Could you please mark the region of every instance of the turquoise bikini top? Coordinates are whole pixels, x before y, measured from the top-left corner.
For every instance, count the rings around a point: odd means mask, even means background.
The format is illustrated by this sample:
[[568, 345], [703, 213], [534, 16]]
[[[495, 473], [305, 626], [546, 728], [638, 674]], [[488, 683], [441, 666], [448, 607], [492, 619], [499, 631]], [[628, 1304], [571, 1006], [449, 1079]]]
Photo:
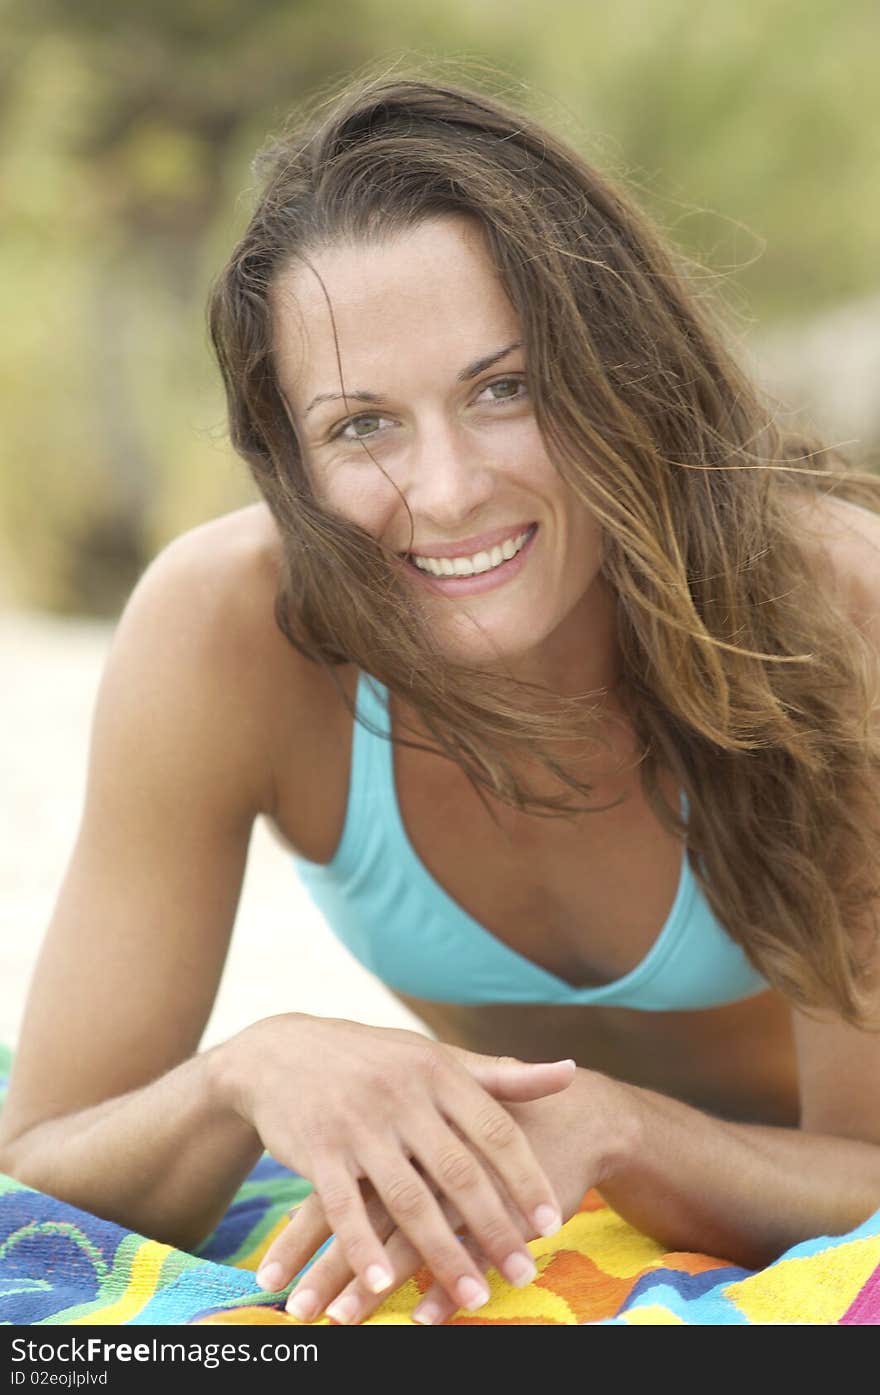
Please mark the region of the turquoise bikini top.
[[[334, 932], [358, 960], [393, 990], [422, 999], [464, 1004], [515, 1003], [610, 1005], [650, 1011], [673, 1011], [714, 1007], [754, 996], [768, 987], [713, 915], [684, 855], [677, 893], [668, 918], [648, 953], [629, 974], [599, 987], [575, 987], [510, 948], [468, 914], [431, 875], [414, 850], [404, 828], [396, 796], [391, 742], [354, 723], [348, 808], [341, 840], [331, 861], [324, 865], [295, 856], [299, 877]], [[390, 732], [387, 688], [361, 673], [356, 698], [358, 714], [382, 733]], [[682, 791], [682, 816], [687, 820], [688, 802]]]

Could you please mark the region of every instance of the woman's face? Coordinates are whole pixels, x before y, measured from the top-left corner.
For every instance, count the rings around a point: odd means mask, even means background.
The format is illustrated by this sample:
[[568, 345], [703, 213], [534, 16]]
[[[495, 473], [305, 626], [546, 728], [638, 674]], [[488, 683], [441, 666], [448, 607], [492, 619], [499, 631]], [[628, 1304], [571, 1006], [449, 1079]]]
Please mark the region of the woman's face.
[[[593, 608], [606, 606], [600, 528], [556, 472], [538, 430], [526, 382], [526, 361], [518, 318], [489, 259], [480, 227], [467, 217], [447, 216], [427, 221], [378, 245], [339, 245], [317, 252], [308, 258], [326, 287], [327, 298], [311, 268], [296, 262], [273, 286], [276, 370], [318, 499], [407, 560], [401, 571], [424, 607], [437, 640], [450, 658], [475, 665], [521, 660], [507, 666], [539, 676], [570, 669], [565, 656], [573, 643], [582, 652]], [[339, 361], [327, 299], [335, 319]], [[340, 366], [348, 401], [341, 400]]]

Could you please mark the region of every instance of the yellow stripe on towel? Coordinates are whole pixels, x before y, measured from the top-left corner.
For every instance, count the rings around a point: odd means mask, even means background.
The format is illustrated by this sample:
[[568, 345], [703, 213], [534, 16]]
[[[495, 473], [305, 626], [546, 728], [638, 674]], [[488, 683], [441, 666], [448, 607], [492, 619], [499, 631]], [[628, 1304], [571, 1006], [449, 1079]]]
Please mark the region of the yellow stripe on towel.
[[152, 1298], [157, 1291], [162, 1268], [169, 1254], [174, 1253], [169, 1246], [150, 1240], [145, 1240], [130, 1260], [130, 1273], [124, 1293], [114, 1302], [107, 1307], [72, 1320], [72, 1325], [113, 1325], [125, 1323], [138, 1314]]
[[768, 1268], [725, 1288], [724, 1293], [751, 1322], [757, 1324], [796, 1323], [837, 1324], [880, 1261], [880, 1237], [873, 1236], [836, 1244], [805, 1256], [781, 1260]]

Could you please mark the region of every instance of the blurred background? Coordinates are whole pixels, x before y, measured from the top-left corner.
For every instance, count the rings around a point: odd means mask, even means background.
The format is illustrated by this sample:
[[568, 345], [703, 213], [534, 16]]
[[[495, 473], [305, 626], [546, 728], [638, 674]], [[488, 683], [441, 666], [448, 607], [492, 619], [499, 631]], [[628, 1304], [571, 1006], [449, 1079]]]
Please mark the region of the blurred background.
[[[143, 567], [173, 535], [256, 497], [228, 443], [219, 377], [209, 351], [204, 315], [207, 288], [249, 216], [252, 157], [297, 105], [370, 64], [401, 76], [448, 59], [462, 82], [503, 90], [631, 188], [673, 240], [710, 272], [746, 359], [789, 408], [847, 447], [854, 462], [874, 469], [880, 440], [880, 84], [880, 9], [874, 0], [747, 0], [737, 5], [691, 0], [556, 0], [548, 7], [517, 0], [191, 0], [0, 0], [0, 665], [0, 1041], [16, 1039], [25, 986], [74, 837], [81, 803], [91, 705], [114, 622]], [[263, 829], [257, 832], [231, 958], [208, 1039], [284, 1006], [412, 1025], [412, 1020], [336, 945], [298, 890], [291, 868]], [[281, 956], [295, 965], [286, 976], [265, 973]]]

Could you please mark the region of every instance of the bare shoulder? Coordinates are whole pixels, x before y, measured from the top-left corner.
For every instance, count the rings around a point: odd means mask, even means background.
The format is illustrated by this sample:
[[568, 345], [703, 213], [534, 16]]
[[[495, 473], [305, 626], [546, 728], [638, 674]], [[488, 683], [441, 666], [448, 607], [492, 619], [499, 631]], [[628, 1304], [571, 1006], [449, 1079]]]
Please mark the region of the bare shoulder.
[[[226, 741], [240, 750], [240, 767], [251, 772], [255, 810], [275, 818], [280, 804], [288, 804], [287, 787], [309, 777], [310, 752], [320, 748], [322, 732], [333, 709], [327, 700], [332, 684], [321, 668], [301, 655], [281, 632], [274, 617], [281, 562], [281, 537], [267, 507], [258, 503], [208, 521], [175, 538], [157, 556], [139, 582], [127, 606], [116, 643], [125, 644], [128, 627], [136, 633], [138, 642], [148, 633], [162, 632], [155, 646], [165, 670], [156, 680], [178, 689], [188, 681], [202, 694], [210, 690], [222, 711]], [[301, 741], [304, 728], [309, 731], [309, 741]]]
[[860, 623], [868, 623], [872, 618], [880, 625], [880, 515], [863, 506], [833, 495], [819, 495], [812, 492], [800, 491], [791, 495], [792, 516], [803, 529], [814, 548], [816, 558], [821, 557], [851, 614]]
[[[174, 538], [160, 552], [143, 575], [132, 598], [136, 604], [141, 592], [160, 605], [172, 602], [180, 606], [177, 617], [181, 627], [191, 624], [202, 641], [234, 646], [250, 639], [255, 644], [270, 637], [272, 615], [271, 603], [277, 582], [280, 557], [280, 540], [272, 518], [264, 505], [252, 505], [203, 523]], [[268, 615], [264, 614], [267, 599], [269, 603]]]

